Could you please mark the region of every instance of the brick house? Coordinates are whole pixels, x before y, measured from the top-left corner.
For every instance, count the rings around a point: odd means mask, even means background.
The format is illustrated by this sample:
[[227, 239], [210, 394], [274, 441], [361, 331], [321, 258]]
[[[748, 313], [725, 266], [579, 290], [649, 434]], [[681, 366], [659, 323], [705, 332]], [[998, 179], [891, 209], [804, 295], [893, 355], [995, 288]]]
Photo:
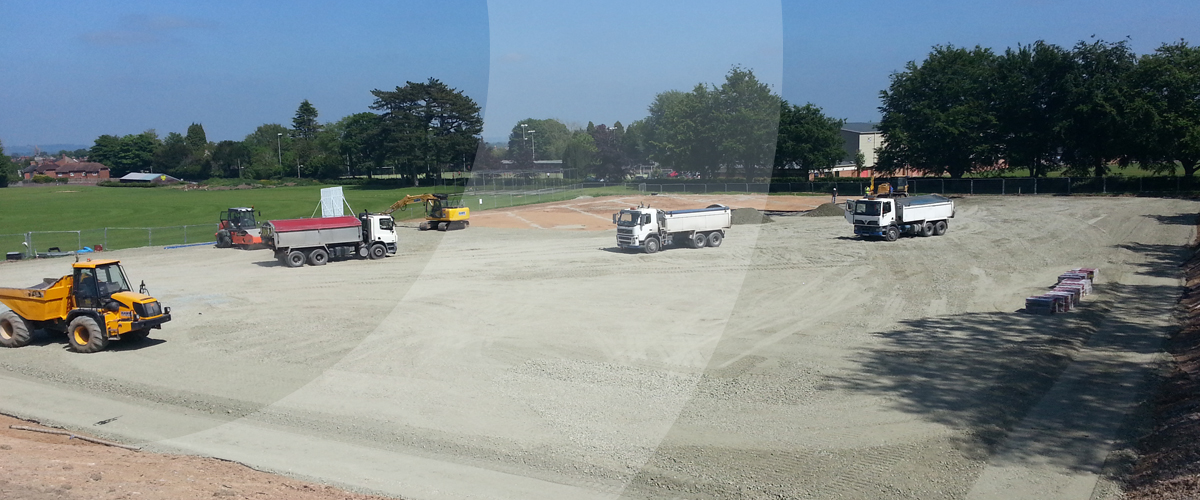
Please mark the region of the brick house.
[[109, 168], [103, 164], [78, 160], [64, 156], [56, 160], [44, 161], [23, 169], [22, 174], [25, 180], [32, 180], [33, 176], [43, 175], [58, 179], [66, 179], [70, 182], [87, 183], [94, 183], [109, 180], [110, 176]]

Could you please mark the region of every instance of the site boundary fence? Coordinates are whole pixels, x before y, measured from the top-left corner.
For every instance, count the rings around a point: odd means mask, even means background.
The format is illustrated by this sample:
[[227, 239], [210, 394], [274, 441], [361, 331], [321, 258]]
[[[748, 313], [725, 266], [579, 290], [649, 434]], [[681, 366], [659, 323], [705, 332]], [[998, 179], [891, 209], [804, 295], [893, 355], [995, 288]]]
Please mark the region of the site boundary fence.
[[[1105, 176], [1100, 177], [978, 178], [965, 178], [961, 179], [912, 177], [907, 179], [909, 192], [916, 194], [1010, 195], [1029, 194], [1179, 194], [1200, 191], [1200, 181], [1180, 176], [1131, 177]], [[869, 179], [854, 178], [845, 180], [818, 180], [803, 182], [663, 182], [613, 183], [591, 182], [582, 183], [582, 188], [616, 187], [621, 186], [642, 192], [692, 194], [721, 193], [807, 193], [831, 194], [836, 189], [839, 194], [846, 196], [857, 196], [865, 193], [871, 182]], [[885, 182], [884, 178], [875, 182]]]
[[24, 259], [42, 256], [56, 256], [89, 248], [93, 250], [112, 250], [130, 248], [214, 242], [215, 223], [158, 227], [110, 227], [80, 230], [50, 231], [35, 231], [11, 234], [0, 234], [0, 251], [5, 252], [7, 258], [9, 254], [20, 253]]

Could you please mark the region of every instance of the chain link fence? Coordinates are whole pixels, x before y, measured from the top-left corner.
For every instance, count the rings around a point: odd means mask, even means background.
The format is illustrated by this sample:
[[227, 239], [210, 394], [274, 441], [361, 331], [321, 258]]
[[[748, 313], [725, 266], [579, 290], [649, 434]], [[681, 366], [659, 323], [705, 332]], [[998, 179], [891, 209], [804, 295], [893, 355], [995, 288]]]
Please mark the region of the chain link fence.
[[6, 258], [12, 258], [17, 254], [24, 258], [65, 254], [89, 248], [93, 250], [110, 250], [151, 246], [162, 246], [214, 242], [215, 224], [200, 224], [175, 226], [142, 228], [125, 228], [119, 227], [66, 231], [34, 231], [23, 233], [0, 235], [0, 250], [6, 254]]

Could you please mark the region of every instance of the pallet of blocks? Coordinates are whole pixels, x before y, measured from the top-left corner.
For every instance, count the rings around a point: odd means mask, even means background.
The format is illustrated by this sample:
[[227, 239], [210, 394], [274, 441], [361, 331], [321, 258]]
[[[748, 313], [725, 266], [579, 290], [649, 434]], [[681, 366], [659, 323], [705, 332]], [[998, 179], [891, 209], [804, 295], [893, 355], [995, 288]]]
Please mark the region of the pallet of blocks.
[[1097, 268], [1075, 268], [1059, 275], [1057, 283], [1051, 287], [1051, 291], [1039, 296], [1027, 297], [1025, 305], [1025, 312], [1033, 314], [1049, 315], [1069, 311], [1077, 307], [1084, 297], [1093, 293], [1093, 284], [1098, 272]]

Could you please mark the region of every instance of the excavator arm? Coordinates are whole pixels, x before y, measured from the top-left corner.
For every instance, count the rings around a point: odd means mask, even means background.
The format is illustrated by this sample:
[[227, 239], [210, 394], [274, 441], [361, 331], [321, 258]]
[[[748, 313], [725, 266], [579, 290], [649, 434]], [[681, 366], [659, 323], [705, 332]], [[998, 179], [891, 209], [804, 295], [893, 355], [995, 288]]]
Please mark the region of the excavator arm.
[[387, 215], [391, 214], [397, 210], [401, 210], [410, 204], [420, 202], [427, 202], [438, 198], [431, 194], [422, 194], [420, 195], [408, 195], [396, 202], [387, 209], [381, 212], [383, 215]]

